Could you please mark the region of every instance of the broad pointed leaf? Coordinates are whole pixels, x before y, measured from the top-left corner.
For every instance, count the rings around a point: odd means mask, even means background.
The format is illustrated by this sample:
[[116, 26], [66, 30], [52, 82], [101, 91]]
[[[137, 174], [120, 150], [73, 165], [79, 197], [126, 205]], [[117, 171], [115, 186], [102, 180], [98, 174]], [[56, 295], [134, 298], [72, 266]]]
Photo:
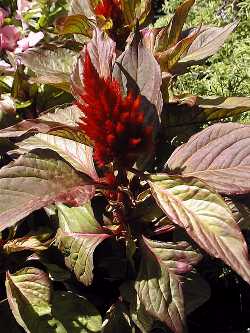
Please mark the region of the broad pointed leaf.
[[[87, 143], [86, 136], [85, 138], [84, 134], [80, 135], [79, 130], [76, 129], [82, 113], [77, 106], [74, 105], [66, 106], [57, 107], [54, 109], [49, 110], [36, 119], [29, 119], [21, 121], [14, 125], [0, 130], [0, 137], [18, 137], [23, 135], [27, 133], [37, 132], [44, 133], [52, 132], [53, 133], [59, 133], [58, 137], [59, 136], [73, 139], [78, 142]], [[71, 133], [70, 135], [65, 133], [65, 131]]]
[[136, 20], [138, 20], [141, 24], [145, 21], [149, 14], [151, 10], [151, 1], [149, 0], [121, 0], [121, 6], [125, 22], [128, 26], [132, 27], [136, 24]]
[[76, 14], [78, 15], [72, 15], [68, 16], [60, 17], [56, 20], [56, 28], [57, 32], [61, 35], [68, 34], [81, 34], [85, 36], [90, 37], [92, 36], [93, 26], [92, 21], [89, 20], [86, 16], [81, 14]]
[[35, 268], [28, 267], [13, 274], [8, 273], [6, 283], [7, 295], [13, 314], [20, 325], [29, 333], [37, 332], [40, 333], [69, 333], [96, 333], [101, 331], [101, 317], [95, 307], [84, 298], [71, 292], [55, 292], [50, 297], [50, 285], [47, 274], [42, 271]]
[[135, 285], [138, 296], [144, 306], [146, 311], [159, 320], [162, 321], [175, 332], [178, 333], [182, 332], [184, 317], [183, 301], [180, 280], [178, 275], [191, 270], [193, 264], [197, 263], [199, 256], [186, 242], [174, 243], [164, 243], [150, 240], [143, 236], [142, 251], [143, 249], [143, 256]]
[[52, 129], [61, 126], [61, 124], [59, 123], [47, 121], [42, 121], [38, 119], [31, 119], [27, 120], [24, 120], [12, 126], [0, 130], [0, 136], [1, 138], [8, 137], [18, 137], [28, 133], [36, 132], [47, 133]]
[[98, 2], [98, 0], [71, 0], [70, 4], [70, 8], [69, 13], [72, 15], [78, 14], [82, 14], [89, 18], [93, 19], [95, 16], [94, 11], [94, 7]]
[[165, 72], [171, 72], [171, 70], [180, 58], [184, 52], [185, 52], [196, 37], [198, 33], [198, 29], [197, 31], [195, 31], [191, 34], [177, 42], [177, 43], [170, 48], [169, 48], [165, 51], [156, 53], [155, 56], [156, 59], [160, 65], [162, 71]]
[[140, 330], [143, 333], [147, 333], [151, 331], [154, 323], [155, 319], [151, 316], [146, 311], [144, 306], [140, 301], [134, 286], [134, 281], [129, 280], [125, 282], [119, 287], [123, 300], [130, 304], [129, 311], [130, 309], [130, 315], [132, 320]]
[[18, 144], [19, 148], [18, 151], [24, 152], [28, 152], [32, 150], [39, 149], [49, 149], [54, 151], [57, 153], [69, 163], [77, 170], [86, 174], [95, 180], [99, 178], [98, 177], [94, 166], [93, 155], [93, 148], [72, 140], [52, 135], [39, 133], [26, 139]]
[[187, 233], [205, 250], [211, 255], [221, 259], [230, 266], [250, 284], [250, 264], [248, 260], [248, 253], [246, 244], [238, 226], [233, 217], [229, 208], [224, 201], [222, 197], [200, 180], [191, 177], [171, 176], [164, 174], [157, 174], [151, 176], [149, 183], [153, 194], [158, 204], [170, 219], [178, 225], [186, 229]]
[[[109, 77], [111, 74], [111, 69], [113, 65], [116, 56], [115, 49], [115, 43], [110, 37], [98, 28], [94, 28], [93, 35], [91, 41], [87, 45], [87, 49], [91, 58], [91, 60], [97, 71], [101, 77]], [[76, 98], [83, 94], [84, 90], [83, 75], [84, 75], [83, 70], [85, 55], [85, 49], [80, 54], [73, 72], [71, 76], [71, 83], [73, 92]]]
[[101, 330], [102, 320], [101, 316], [95, 306], [90, 303], [87, 299], [81, 296], [71, 292], [64, 292], [58, 291], [54, 293], [52, 300], [52, 311], [53, 319], [50, 319], [49, 322], [50, 326], [53, 327], [53, 332], [60, 333], [99, 333]]
[[46, 84], [51, 84], [63, 89], [69, 91], [69, 85], [70, 75], [73, 69], [77, 56], [76, 52], [66, 49], [61, 48], [61, 49], [52, 50], [30, 49], [26, 51], [19, 55], [19, 56], [24, 64], [35, 72], [36, 76], [33, 80], [34, 82]]
[[163, 102], [160, 89], [162, 81], [160, 68], [153, 56], [143, 45], [140, 34], [137, 31], [130, 46], [119, 57], [114, 67], [113, 74], [114, 78], [120, 82], [124, 95], [127, 95], [128, 91], [132, 91], [136, 94], [142, 95], [142, 107], [147, 111], [146, 115], [149, 121], [156, 116], [161, 114]]
[[164, 122], [164, 126], [169, 127], [184, 127], [182, 126], [197, 124], [210, 121], [218, 120], [238, 115], [249, 110], [250, 110], [250, 97], [220, 97], [190, 96], [175, 103], [169, 103], [165, 105], [165, 109], [163, 113], [166, 118]]
[[13, 225], [20, 220], [36, 210], [46, 206], [54, 202], [64, 202], [76, 205], [81, 205], [90, 199], [94, 194], [94, 185], [87, 185], [92, 183], [91, 179], [86, 176], [80, 176], [67, 164], [55, 156], [32, 154], [27, 154], [19, 158], [15, 161], [4, 167], [0, 171], [0, 222], [1, 220], [0, 230]]
[[186, 54], [178, 63], [176, 70], [177, 72], [185, 70], [188, 67], [192, 65], [198, 64], [207, 58], [215, 54], [223, 45], [226, 40], [236, 27], [239, 22], [234, 22], [223, 27], [212, 27], [206, 26], [202, 28], [200, 33], [191, 45]]
[[218, 123], [207, 128], [195, 135], [191, 137], [187, 143], [179, 147], [172, 155], [167, 162], [166, 166], [173, 172], [181, 173], [186, 176], [192, 176], [197, 177], [205, 181], [219, 192], [227, 194], [242, 194], [250, 192], [250, 126], [233, 123]]
[[37, 327], [43, 322], [43, 329], [49, 328], [45, 321], [42, 321], [42, 316], [49, 315], [51, 314], [50, 300], [51, 296], [50, 283], [49, 279], [46, 273], [39, 269], [30, 267], [28, 267], [12, 274], [7, 271], [6, 282], [6, 290], [9, 304], [16, 321], [24, 328], [26, 332], [33, 332], [32, 328]]
[[14, 101], [11, 97], [5, 95], [3, 99], [0, 99], [0, 129], [10, 125], [16, 122], [16, 107]]
[[86, 203], [84, 206], [78, 207], [69, 207], [63, 204], [57, 204], [59, 223], [60, 228], [65, 232], [70, 232], [93, 233], [101, 233], [102, 231], [101, 227], [96, 220], [90, 203]]
[[47, 121], [55, 122], [72, 127], [76, 127], [77, 126], [79, 121], [82, 116], [82, 113], [76, 105], [70, 105], [66, 106], [62, 105], [51, 110], [49, 110], [45, 113], [42, 114], [39, 118], [39, 119]]
[[14, 253], [27, 250], [34, 251], [43, 251], [45, 250], [49, 247], [47, 246], [41, 242], [37, 236], [28, 236], [30, 237], [15, 238], [17, 239], [10, 240], [5, 243], [3, 247], [3, 251], [7, 254]]
[[57, 246], [62, 252], [65, 256], [65, 263], [68, 268], [74, 272], [78, 280], [87, 286], [92, 283], [93, 275], [93, 254], [95, 249], [102, 241], [111, 236], [107, 234], [95, 234], [73, 233], [66, 233], [59, 230], [57, 236]]
[[159, 36], [157, 41], [158, 47], [157, 47], [159, 51], [171, 46], [177, 42], [180, 36], [183, 26], [185, 23], [188, 14], [195, 1], [196, 0], [185, 0], [182, 4], [177, 7], [174, 15], [165, 31], [163, 30]]

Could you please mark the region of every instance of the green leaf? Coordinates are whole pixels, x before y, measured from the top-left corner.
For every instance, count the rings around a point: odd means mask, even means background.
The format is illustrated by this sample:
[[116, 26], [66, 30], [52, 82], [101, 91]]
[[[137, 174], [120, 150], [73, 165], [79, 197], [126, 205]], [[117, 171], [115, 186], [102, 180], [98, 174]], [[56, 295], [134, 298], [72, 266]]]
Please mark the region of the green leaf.
[[4, 167], [0, 171], [0, 221], [1, 219], [0, 231], [11, 226], [34, 211], [55, 202], [61, 202], [70, 203], [76, 205], [81, 205], [90, 199], [94, 193], [94, 185], [87, 185], [92, 183], [91, 179], [84, 175], [77, 174], [74, 169], [54, 155], [48, 155], [48, 151], [43, 154], [27, 154], [18, 158], [17, 160]]
[[[24, 328], [26, 332], [35, 332], [31, 328], [37, 327], [41, 324], [43, 316], [51, 314], [50, 299], [51, 295], [50, 286], [50, 282], [46, 273], [39, 269], [30, 267], [27, 267], [14, 273], [7, 272], [6, 279], [6, 290], [9, 304], [16, 321]], [[44, 320], [45, 328], [48, 326]]]
[[186, 54], [178, 63], [176, 68], [176, 72], [183, 72], [186, 68], [190, 66], [199, 64], [206, 59], [211, 56], [215, 54], [223, 45], [226, 40], [236, 27], [238, 23], [237, 21], [234, 22], [223, 27], [212, 27], [206, 26], [202, 28], [198, 36], [191, 45]]
[[70, 92], [70, 75], [72, 71], [77, 58], [77, 53], [73, 51], [63, 48], [59, 48], [54, 50], [36, 49], [30, 49], [18, 55], [22, 62], [26, 66], [36, 73], [36, 77], [31, 80], [34, 82], [44, 84], [51, 84], [57, 87], [65, 90]]
[[139, 272], [135, 284], [135, 288], [138, 294], [139, 299], [144, 306], [146, 311], [150, 313], [155, 318], [163, 322], [172, 330], [177, 333], [183, 332], [184, 318], [184, 308], [180, 281], [179, 274], [186, 272], [191, 270], [193, 265], [201, 258], [195, 251], [193, 251], [189, 244], [185, 242], [173, 243], [165, 243], [150, 240], [143, 236], [142, 247], [143, 258], [142, 256]]
[[94, 233], [100, 233], [102, 230], [99, 224], [96, 220], [90, 203], [86, 203], [84, 206], [78, 207], [68, 207], [63, 204], [57, 204], [59, 223], [60, 228], [65, 232]]
[[[58, 291], [54, 293], [52, 301], [52, 311], [53, 319], [49, 320], [49, 324], [53, 327], [53, 332], [60, 333], [96, 333], [101, 331], [102, 320], [101, 316], [95, 307], [85, 298], [71, 292], [62, 292]], [[42, 333], [47, 333], [47, 330]]]
[[250, 161], [249, 157], [250, 137], [250, 126], [233, 123], [218, 123], [207, 128], [190, 138], [188, 142], [178, 148], [171, 156], [167, 162], [166, 166], [172, 172], [181, 173], [186, 176], [190, 176], [197, 177], [203, 180], [219, 192], [232, 195], [250, 193]]
[[166, 104], [163, 113], [166, 118], [164, 122], [167, 132], [167, 127], [178, 127], [202, 123], [210, 121], [213, 121], [238, 115], [249, 110], [250, 110], [250, 97], [223, 97], [195, 96], [190, 96], [175, 103], [170, 103]]
[[248, 253], [246, 244], [243, 236], [228, 207], [222, 197], [200, 180], [191, 177], [171, 176], [164, 174], [151, 175], [149, 183], [153, 194], [158, 204], [170, 219], [176, 224], [186, 229], [186, 232], [206, 251], [213, 256], [221, 259], [230, 266], [250, 284], [250, 264], [248, 260]]
[[26, 139], [18, 144], [19, 148], [17, 151], [22, 153], [29, 152], [36, 149], [48, 149], [52, 150], [57, 153], [73, 167], [77, 170], [86, 174], [93, 179], [97, 181], [98, 177], [95, 168], [93, 158], [93, 148], [75, 141], [57, 136], [53, 135], [39, 133]]
[[110, 309], [108, 310], [106, 319], [105, 319], [102, 331], [102, 333], [111, 333], [118, 332], [127, 333], [131, 333], [132, 331], [129, 315], [126, 308], [124, 304], [120, 302], [115, 303], [117, 304], [112, 305]]
[[93, 254], [95, 249], [102, 241], [111, 236], [107, 234], [91, 234], [63, 232], [64, 231], [59, 230], [57, 235], [56, 244], [59, 249], [65, 256], [65, 263], [68, 268], [74, 272], [78, 280], [87, 286], [92, 283], [93, 275]]
[[92, 21], [91, 21], [85, 16], [81, 14], [76, 14], [78, 15], [74, 15], [59, 17], [56, 21], [56, 28], [57, 32], [61, 35], [68, 34], [81, 34], [83, 35], [91, 38], [92, 34], [93, 26]]
[[6, 286], [7, 294], [11, 309], [18, 323], [24, 328], [26, 332], [31, 333], [35, 332], [42, 333], [96, 333], [101, 331], [101, 317], [96, 308], [83, 297], [70, 292], [62, 292], [58, 291], [53, 293], [52, 298], [50, 294], [50, 283], [47, 274], [42, 271], [35, 268], [28, 267], [13, 274], [7, 273]]
[[43, 251], [45, 250], [49, 247], [47, 246], [41, 242], [37, 236], [28, 236], [30, 237], [15, 238], [17, 239], [10, 240], [5, 243], [3, 247], [3, 251], [7, 254], [14, 253], [27, 250], [34, 251]]

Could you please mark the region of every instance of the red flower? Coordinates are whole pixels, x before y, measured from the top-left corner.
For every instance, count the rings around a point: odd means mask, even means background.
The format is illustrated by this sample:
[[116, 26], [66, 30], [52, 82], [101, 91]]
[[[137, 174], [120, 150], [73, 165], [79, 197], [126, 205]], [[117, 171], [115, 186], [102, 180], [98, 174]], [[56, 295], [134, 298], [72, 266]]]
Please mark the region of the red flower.
[[140, 96], [134, 97], [131, 92], [124, 98], [122, 97], [120, 87], [118, 82], [111, 78], [100, 78], [91, 61], [88, 51], [86, 51], [84, 66], [84, 82], [85, 90], [81, 97], [82, 102], [77, 104], [84, 114], [82, 121], [79, 125], [80, 127], [94, 143], [94, 157], [100, 167], [108, 163], [115, 161], [125, 166], [130, 166], [134, 163], [138, 156], [142, 151], [151, 147], [152, 127], [144, 127], [144, 113], [140, 110], [141, 100]]
[[116, 21], [120, 20], [121, 16], [122, 16], [122, 12], [119, 5], [119, 1], [117, 0], [101, 0], [97, 5], [95, 8], [95, 14], [100, 16], [104, 16], [107, 19], [111, 18], [112, 20], [116, 22]]

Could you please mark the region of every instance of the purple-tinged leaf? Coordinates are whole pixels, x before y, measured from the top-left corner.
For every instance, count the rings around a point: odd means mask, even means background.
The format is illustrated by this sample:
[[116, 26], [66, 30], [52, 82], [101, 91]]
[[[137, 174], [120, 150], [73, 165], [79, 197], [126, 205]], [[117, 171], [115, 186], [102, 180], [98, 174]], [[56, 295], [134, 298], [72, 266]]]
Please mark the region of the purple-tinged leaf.
[[[111, 76], [111, 69], [115, 60], [116, 55], [115, 50], [116, 45], [114, 41], [106, 34], [98, 28], [95, 28], [93, 32], [93, 36], [91, 40], [87, 45], [87, 49], [89, 53], [92, 62], [100, 76], [105, 78]], [[75, 67], [73, 72], [71, 76], [71, 86], [74, 94], [76, 98], [83, 94], [84, 90], [83, 75], [85, 74], [83, 73], [85, 54], [85, 48], [80, 53]]]
[[250, 192], [250, 125], [243, 125], [235, 123], [218, 123], [207, 128], [190, 138], [188, 142], [176, 149], [167, 162], [166, 167], [173, 172], [180, 173], [186, 176], [192, 176], [200, 178], [206, 182], [220, 193], [234, 195], [248, 193]]
[[97, 180], [98, 178], [95, 168], [93, 158], [93, 148], [75, 141], [53, 135], [39, 133], [35, 135], [28, 138], [17, 144], [20, 148], [16, 152], [22, 153], [29, 152], [36, 149], [49, 149], [57, 153], [73, 167], [77, 170], [86, 174], [94, 180]]
[[163, 114], [165, 119], [163, 124], [166, 128], [166, 132], [168, 127], [183, 127], [187, 125], [192, 125], [206, 122], [211, 121], [219, 120], [225, 118], [235, 116], [247, 111], [250, 110], [250, 97], [223, 97], [189, 96], [176, 102], [165, 104]]
[[[24, 329], [28, 333], [34, 332], [35, 327], [37, 329], [41, 323], [38, 319], [42, 321], [41, 317], [47, 315], [51, 315], [51, 308], [50, 304], [51, 294], [51, 285], [47, 274], [43, 271], [39, 269], [31, 267], [27, 267], [12, 274], [7, 271], [6, 278], [6, 289], [8, 301], [13, 314], [16, 320]], [[50, 328], [47, 324], [44, 328]], [[47, 332], [51, 332], [49, 329]]]
[[61, 124], [59, 123], [47, 121], [42, 121], [39, 119], [31, 119], [27, 120], [24, 120], [12, 126], [0, 130], [0, 137], [3, 138], [19, 137], [27, 133], [38, 132], [44, 133], [48, 133], [51, 129], [61, 126]]
[[31, 80], [37, 83], [50, 84], [63, 89], [70, 92], [69, 85], [70, 79], [70, 75], [72, 71], [77, 58], [77, 53], [73, 51], [63, 48], [59, 48], [54, 50], [34, 49], [30, 49], [18, 55], [21, 60], [23, 64], [36, 73], [36, 77]]
[[85, 175], [80, 176], [75, 170], [56, 156], [50, 156], [46, 153], [42, 154], [27, 154], [20, 157], [15, 161], [4, 167], [0, 171], [0, 231], [11, 226], [34, 211], [55, 202], [62, 202], [74, 205], [81, 205], [88, 201], [94, 194], [95, 188], [91, 179]]
[[77, 126], [79, 121], [82, 116], [82, 113], [76, 105], [62, 105], [60, 106], [49, 110], [45, 113], [42, 114], [39, 118], [39, 119], [51, 122], [61, 123], [59, 124], [64, 125], [71, 127], [75, 127]]
[[174, 243], [166, 243], [153, 241], [143, 236], [142, 247], [142, 251], [143, 255], [141, 261], [139, 272], [135, 284], [135, 288], [138, 294], [139, 299], [142, 303], [148, 313], [157, 319], [165, 323], [173, 332], [178, 333], [183, 332], [184, 314], [184, 309], [182, 293], [179, 274], [181, 274], [192, 270], [192, 265], [197, 263], [199, 261], [200, 257], [191, 247], [188, 243], [184, 242]]
[[250, 284], [250, 263], [248, 260], [248, 250], [243, 236], [229, 208], [224, 201], [222, 197], [200, 180], [192, 177], [172, 176], [165, 174], [157, 174], [151, 175], [149, 183], [153, 194], [159, 206], [174, 223], [186, 229], [186, 231], [199, 245], [202, 248], [214, 257], [222, 259], [226, 264], [230, 266]]
[[98, 2], [98, 0], [71, 0], [70, 5], [69, 11], [70, 15], [80, 14], [84, 15], [90, 19], [94, 19], [95, 17], [94, 8], [95, 6]]
[[202, 27], [201, 32], [191, 45], [184, 57], [179, 61], [175, 69], [176, 73], [185, 71], [186, 68], [193, 65], [199, 64], [206, 59], [211, 56], [215, 54], [223, 45], [226, 40], [236, 27], [239, 22], [234, 22], [223, 27], [210, 27], [208, 26]]
[[149, 121], [156, 116], [160, 117], [163, 103], [161, 92], [160, 90], [162, 81], [160, 67], [153, 56], [143, 45], [139, 32], [136, 33], [130, 45], [118, 58], [113, 71], [113, 77], [119, 81], [121, 85], [124, 96], [130, 91], [142, 95], [142, 108], [148, 109], [149, 114], [145, 117], [149, 117]]
[[61, 106], [42, 114], [39, 118], [35, 119], [30, 119], [24, 120], [12, 126], [0, 130], [0, 138], [9, 137], [19, 137], [27, 133], [31, 133], [35, 132], [46, 133], [50, 132], [50, 134], [56, 135], [74, 140], [83, 143], [87, 144], [87, 140], [85, 135], [80, 133], [80, 132], [76, 127], [78, 126], [78, 122], [82, 116], [82, 113], [77, 106], [73, 105], [65, 107]]
[[92, 283], [93, 275], [93, 254], [96, 247], [104, 240], [111, 236], [107, 234], [95, 234], [64, 232], [59, 229], [56, 240], [56, 244], [59, 249], [65, 256], [65, 263], [67, 267], [75, 273], [77, 279], [85, 285], [88, 286]]

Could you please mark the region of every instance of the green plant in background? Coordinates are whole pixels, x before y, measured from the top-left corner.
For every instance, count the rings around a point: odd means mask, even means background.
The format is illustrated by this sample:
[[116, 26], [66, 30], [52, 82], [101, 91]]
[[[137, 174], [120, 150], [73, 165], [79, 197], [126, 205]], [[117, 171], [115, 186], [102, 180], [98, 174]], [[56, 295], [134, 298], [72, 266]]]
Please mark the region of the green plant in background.
[[[203, 66], [193, 66], [189, 73], [178, 77], [175, 89], [175, 93], [190, 93], [198, 95], [239, 96], [250, 96], [250, 1], [238, 1], [198, 0], [190, 12], [186, 22], [186, 27], [197, 26], [201, 23], [207, 25], [214, 24], [218, 26], [222, 26], [236, 19], [238, 20], [238, 25], [234, 33], [220, 51], [206, 62]], [[176, 6], [181, 2], [178, 0], [165, 1], [164, 10], [166, 15], [160, 18], [156, 23], [158, 27], [168, 22]], [[240, 118], [245, 120], [245, 117]]]

